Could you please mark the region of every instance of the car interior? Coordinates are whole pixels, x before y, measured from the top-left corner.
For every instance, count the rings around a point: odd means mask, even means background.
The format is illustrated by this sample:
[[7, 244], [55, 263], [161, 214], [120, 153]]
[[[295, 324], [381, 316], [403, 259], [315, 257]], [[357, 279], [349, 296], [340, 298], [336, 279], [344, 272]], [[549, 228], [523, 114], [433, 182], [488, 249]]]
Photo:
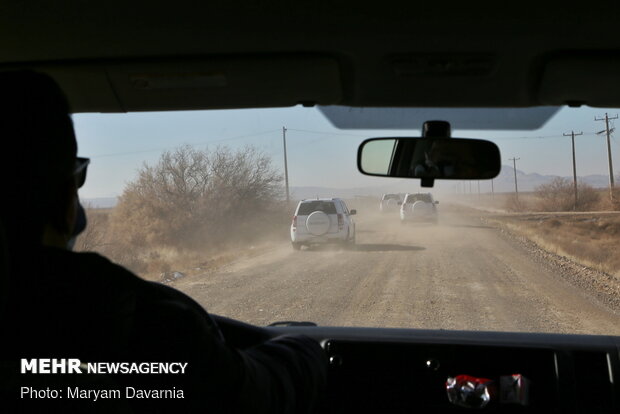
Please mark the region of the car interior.
[[[47, 3], [27, 3], [10, 0], [0, 5], [0, 70], [30, 69], [51, 75], [65, 92], [74, 113], [116, 113], [247, 108], [322, 107], [327, 111], [340, 108], [494, 108], [620, 107], [620, 40], [615, 9], [586, 3], [558, 7], [546, 2], [516, 2], [492, 4], [401, 1], [378, 2], [277, 1], [141, 2], [63, 0]], [[253, 339], [300, 332], [321, 342], [330, 362], [328, 385], [320, 411], [337, 413], [358, 412], [404, 413], [409, 412], [464, 412], [468, 407], [490, 412], [620, 413], [620, 336], [606, 335], [385, 328], [280, 325], [262, 328], [222, 316], [216, 317], [227, 341], [242, 348], [251, 346]], [[459, 374], [514, 383], [513, 394], [521, 392], [521, 378], [528, 378], [528, 398], [494, 394], [485, 409], [472, 402], [453, 403], [446, 393], [446, 380]], [[2, 287], [10, 275], [2, 268]]]

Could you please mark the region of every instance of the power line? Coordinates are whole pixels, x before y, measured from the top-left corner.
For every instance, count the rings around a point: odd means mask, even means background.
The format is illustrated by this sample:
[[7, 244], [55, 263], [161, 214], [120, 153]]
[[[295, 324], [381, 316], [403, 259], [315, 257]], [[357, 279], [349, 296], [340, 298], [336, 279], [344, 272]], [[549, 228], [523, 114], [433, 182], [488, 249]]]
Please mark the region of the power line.
[[560, 138], [563, 136], [561, 135], [549, 135], [545, 136], [528, 136], [500, 137], [496, 137], [492, 139], [501, 140], [507, 140], [528, 139], [545, 139], [556, 138]]
[[[301, 129], [288, 128], [289, 131], [293, 131], [300, 132], [316, 134], [331, 135], [336, 135], [356, 137], [363, 138], [367, 137], [367, 134], [352, 134], [336, 132], [322, 131], [315, 130]], [[560, 134], [558, 135], [532, 136], [518, 136], [498, 137], [492, 138], [499, 140], [522, 139], [540, 139], [557, 138], [561, 138], [564, 136]], [[596, 133], [592, 132], [591, 134], [593, 135]]]
[[[207, 141], [191, 142], [188, 144], [193, 146], [225, 142], [273, 133], [281, 131], [277, 129], [264, 131], [216, 140]], [[149, 149], [94, 155], [89, 158], [99, 158], [121, 156], [163, 151], [176, 148], [179, 145]], [[287, 128], [287, 131], [291, 131], [329, 136], [344, 136], [360, 138], [366, 138], [368, 134], [355, 134], [303, 129], [291, 128]], [[547, 135], [543, 136], [524, 136], [502, 137], [497, 137], [492, 139], [499, 141], [510, 140], [533, 139], [541, 140], [546, 139], [563, 138], [563, 135]], [[315, 142], [322, 141], [328, 138], [321, 138], [301, 145], [311, 144]], [[583, 133], [584, 136], [596, 136], [597, 132]], [[613, 128], [610, 128], [610, 133], [613, 132]]]
[[[217, 140], [194, 142], [188, 144], [193, 146], [224, 142], [235, 140], [272, 133], [279, 132], [279, 129], [264, 131], [256, 133], [241, 135]], [[90, 158], [100, 158], [118, 156], [138, 154], [143, 153], [156, 152], [168, 150], [173, 149], [178, 147], [178, 145], [170, 146], [153, 149], [132, 151], [115, 153], [102, 154], [98, 155], [90, 156]]]
[[368, 136], [365, 134], [352, 134], [336, 132], [322, 131], [312, 130], [300, 129], [288, 128], [289, 131], [293, 131], [300, 132], [316, 134], [332, 135], [347, 136], [360, 138], [364, 138]]

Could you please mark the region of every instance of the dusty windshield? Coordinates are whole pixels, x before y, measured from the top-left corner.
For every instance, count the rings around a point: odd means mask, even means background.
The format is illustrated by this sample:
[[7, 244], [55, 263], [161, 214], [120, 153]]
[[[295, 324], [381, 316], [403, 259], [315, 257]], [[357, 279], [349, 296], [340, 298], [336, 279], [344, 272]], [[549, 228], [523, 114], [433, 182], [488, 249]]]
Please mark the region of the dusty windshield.
[[[79, 114], [74, 116], [80, 155], [92, 158], [87, 181], [80, 194], [90, 224], [75, 244], [77, 250], [98, 252], [149, 280], [171, 285], [189, 295], [209, 311], [261, 326], [280, 321], [310, 321], [319, 325], [606, 334], [620, 335], [620, 256], [616, 253], [620, 234], [620, 191], [609, 187], [619, 179], [620, 150], [613, 124], [618, 111], [613, 109], [563, 108], [537, 130], [453, 130], [452, 136], [491, 139], [502, 151], [502, 172], [496, 179], [481, 181], [438, 181], [433, 188], [422, 188], [418, 180], [377, 178], [359, 174], [356, 163], [357, 148], [364, 138], [384, 136], [420, 136], [420, 129], [337, 129], [315, 108], [296, 107], [281, 109], [232, 110], [118, 114]], [[435, 210], [407, 210], [403, 204], [387, 208], [380, 201], [408, 193], [430, 193], [440, 203]], [[299, 200], [343, 199], [350, 210], [344, 214], [310, 214], [335, 204], [322, 201], [303, 203], [295, 216]]]

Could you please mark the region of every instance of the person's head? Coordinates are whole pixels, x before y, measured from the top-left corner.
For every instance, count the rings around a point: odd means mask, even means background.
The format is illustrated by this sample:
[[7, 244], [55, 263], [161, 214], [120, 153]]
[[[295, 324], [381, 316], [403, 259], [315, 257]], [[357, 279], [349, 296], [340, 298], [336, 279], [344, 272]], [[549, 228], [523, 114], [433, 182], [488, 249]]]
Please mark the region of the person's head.
[[10, 244], [39, 244], [46, 238], [54, 244], [71, 237], [74, 229], [78, 206], [76, 174], [77, 160], [77, 145], [67, 100], [57, 84], [49, 76], [31, 71], [0, 72], [0, 138], [3, 146], [0, 165], [3, 201], [0, 206], [0, 215], [5, 225]]

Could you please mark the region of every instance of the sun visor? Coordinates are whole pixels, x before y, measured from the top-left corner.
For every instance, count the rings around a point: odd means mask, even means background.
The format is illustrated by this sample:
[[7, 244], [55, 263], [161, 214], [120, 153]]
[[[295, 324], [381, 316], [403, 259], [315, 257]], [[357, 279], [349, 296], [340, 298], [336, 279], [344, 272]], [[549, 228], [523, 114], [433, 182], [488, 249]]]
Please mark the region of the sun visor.
[[585, 105], [597, 107], [617, 107], [620, 102], [620, 57], [606, 56], [608, 57], [588, 56], [555, 57], [548, 61], [544, 68], [539, 95], [540, 102], [544, 104], [561, 105], [567, 104], [574, 105]]
[[335, 127], [343, 129], [419, 129], [424, 122], [431, 120], [442, 120], [450, 122], [453, 129], [494, 130], [535, 130], [541, 128], [561, 107], [505, 108], [389, 108], [333, 106], [322, 106], [318, 108], [323, 114]]
[[126, 64], [109, 67], [108, 71], [110, 80], [119, 99], [126, 111], [212, 109], [292, 106], [298, 104], [313, 104], [336, 103], [340, 98], [340, 76], [337, 63], [333, 59], [318, 57], [274, 57], [270, 58], [226, 58], [203, 61], [176, 61], [172, 63], [158, 62], [154, 66], [147, 63]]
[[110, 62], [90, 64], [32, 65], [31, 69], [48, 73], [57, 80], [69, 98], [73, 112], [118, 112], [272, 107], [282, 107], [298, 105], [333, 104], [339, 102], [342, 90], [338, 64], [332, 58], [299, 56], [285, 56], [265, 58], [219, 58], [195, 60], [191, 59], [170, 61]]

